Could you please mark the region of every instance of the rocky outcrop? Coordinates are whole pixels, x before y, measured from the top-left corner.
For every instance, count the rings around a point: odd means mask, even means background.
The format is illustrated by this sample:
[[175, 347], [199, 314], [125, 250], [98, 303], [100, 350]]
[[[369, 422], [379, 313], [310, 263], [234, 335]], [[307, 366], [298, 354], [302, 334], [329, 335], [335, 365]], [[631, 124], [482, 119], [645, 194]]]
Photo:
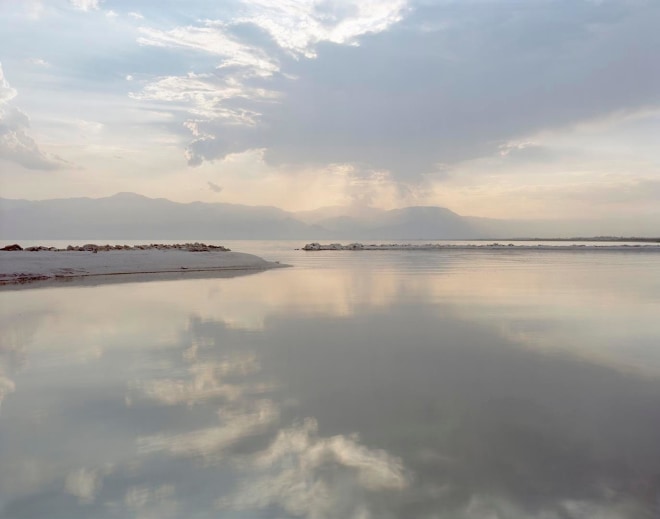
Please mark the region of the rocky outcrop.
[[172, 244], [159, 244], [125, 245], [108, 245], [87, 244], [80, 246], [68, 245], [66, 248], [60, 249], [54, 247], [36, 246], [28, 247], [24, 249], [18, 244], [9, 245], [2, 248], [0, 250], [5, 251], [20, 251], [24, 250], [32, 252], [45, 251], [79, 251], [96, 253], [105, 251], [116, 250], [183, 250], [191, 252], [207, 252], [211, 251], [226, 252], [230, 252], [231, 249], [221, 246], [195, 242], [196, 243]]

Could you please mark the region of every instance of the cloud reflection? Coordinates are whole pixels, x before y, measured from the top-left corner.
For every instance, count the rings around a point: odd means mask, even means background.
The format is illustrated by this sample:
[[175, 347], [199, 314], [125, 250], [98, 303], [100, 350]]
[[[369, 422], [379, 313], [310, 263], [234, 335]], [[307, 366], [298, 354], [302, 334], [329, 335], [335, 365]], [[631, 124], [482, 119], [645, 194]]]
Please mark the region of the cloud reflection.
[[236, 494], [218, 500], [217, 504], [220, 509], [249, 510], [276, 506], [295, 516], [318, 519], [340, 517], [348, 519], [353, 518], [386, 517], [382, 504], [382, 492], [400, 492], [409, 486], [410, 480], [401, 460], [382, 450], [372, 449], [359, 444], [357, 436], [340, 435], [324, 438], [319, 436], [317, 421], [308, 418], [302, 425], [281, 430], [268, 448], [252, 457], [244, 467], [245, 475], [240, 489]]
[[134, 514], [136, 519], [168, 519], [178, 517], [180, 505], [175, 496], [176, 492], [174, 486], [170, 485], [163, 485], [153, 488], [146, 486], [132, 486], [126, 491], [123, 504]]
[[0, 372], [0, 408], [1, 410], [2, 403], [6, 395], [15, 392], [15, 384], [10, 378], [4, 377]]
[[588, 501], [567, 501], [560, 503], [557, 510], [542, 510], [532, 511], [521, 506], [512, 501], [498, 497], [478, 494], [472, 496], [466, 506], [459, 510], [455, 510], [448, 514], [437, 514], [429, 515], [427, 519], [498, 519], [502, 518], [511, 519], [618, 519], [643, 518], [647, 516], [642, 508], [633, 502], [599, 504]]
[[65, 481], [65, 488], [66, 492], [78, 498], [80, 504], [90, 504], [94, 502], [95, 498], [102, 486], [102, 478], [98, 471], [86, 469], [82, 468], [69, 473]]
[[138, 438], [139, 451], [145, 454], [166, 452], [174, 456], [187, 457], [198, 457], [212, 459], [222, 456], [223, 450], [242, 439], [256, 434], [263, 431], [277, 420], [279, 413], [276, 405], [268, 400], [261, 400], [249, 404], [249, 407], [236, 410], [223, 409], [218, 415], [223, 425], [206, 428], [180, 434], [161, 434]]
[[[256, 373], [260, 369], [255, 354], [236, 354], [216, 362], [195, 362], [188, 367], [189, 376], [185, 378], [167, 378], [138, 381], [133, 384], [134, 390], [128, 398], [130, 402], [140, 397], [156, 401], [164, 405], [186, 404], [191, 405], [212, 399], [223, 399], [227, 401], [235, 401], [242, 397], [245, 392], [253, 394], [266, 392], [270, 386], [260, 385], [247, 387], [243, 385], [224, 382], [226, 377]], [[184, 352], [184, 360], [195, 361], [195, 354], [189, 349]]]
[[[326, 518], [341, 516], [347, 518], [387, 517], [384, 494], [399, 494], [409, 486], [412, 475], [404, 468], [403, 461], [381, 449], [373, 449], [361, 443], [356, 435], [339, 434], [329, 437], [320, 436], [317, 421], [311, 418], [282, 427], [281, 422], [289, 419], [284, 411], [285, 402], [261, 397], [266, 387], [274, 393], [281, 384], [269, 385], [251, 380], [257, 373], [262, 381], [267, 374], [261, 373], [262, 361], [255, 352], [225, 351], [218, 356], [216, 345], [225, 342], [223, 335], [237, 333], [219, 322], [203, 321], [192, 318], [184, 343], [192, 344], [183, 350], [182, 358], [188, 365], [188, 378], [145, 380], [135, 387], [141, 396], [165, 405], [196, 404], [217, 405], [218, 426], [200, 428], [177, 434], [161, 433], [138, 438], [138, 451], [142, 456], [178, 460], [202, 460], [204, 467], [234, 467], [237, 490], [216, 499], [216, 507], [221, 510], [245, 511], [265, 510], [275, 507], [297, 517]], [[245, 444], [252, 438], [261, 438], [245, 450]], [[231, 384], [224, 383], [224, 379], [231, 379]]]

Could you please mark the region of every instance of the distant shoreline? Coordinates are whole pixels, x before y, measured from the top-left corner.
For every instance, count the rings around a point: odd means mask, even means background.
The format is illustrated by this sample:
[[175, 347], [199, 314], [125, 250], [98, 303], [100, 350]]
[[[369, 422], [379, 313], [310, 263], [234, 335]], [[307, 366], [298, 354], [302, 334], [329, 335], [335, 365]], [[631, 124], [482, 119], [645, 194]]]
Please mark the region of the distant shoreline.
[[660, 244], [660, 237], [655, 237], [651, 238], [645, 237], [622, 237], [599, 236], [595, 237], [552, 238], [483, 238], [471, 240], [469, 241], [505, 241], [528, 242], [536, 242], [540, 241], [549, 242], [605, 242], [656, 243]]
[[[549, 251], [595, 251], [660, 252], [660, 244], [632, 245], [587, 245], [581, 244], [559, 245], [547, 245], [543, 244], [531, 245], [518, 245], [505, 241], [503, 243], [495, 242], [477, 245], [473, 244], [430, 243], [418, 244], [407, 243], [401, 244], [394, 243], [372, 244], [365, 244], [357, 242], [344, 245], [340, 243], [322, 244], [315, 242], [307, 244], [299, 250], [306, 251], [370, 251], [403, 250], [458, 250], [463, 251], [468, 250], [485, 251], [502, 250]], [[514, 241], [525, 241], [523, 240], [510, 240]]]

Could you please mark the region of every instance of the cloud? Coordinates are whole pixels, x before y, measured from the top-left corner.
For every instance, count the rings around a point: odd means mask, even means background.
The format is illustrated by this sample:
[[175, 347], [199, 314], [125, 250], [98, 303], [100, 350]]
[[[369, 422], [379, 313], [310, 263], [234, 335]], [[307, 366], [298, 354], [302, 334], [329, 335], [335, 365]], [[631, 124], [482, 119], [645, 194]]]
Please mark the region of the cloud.
[[223, 188], [220, 186], [210, 181], [207, 182], [207, 183], [210, 190], [214, 192], [214, 193], [218, 193], [222, 192]]
[[1, 62], [0, 64], [0, 106], [16, 97], [17, 91], [13, 88], [9, 84], [4, 75]]
[[16, 162], [29, 169], [51, 170], [61, 168], [66, 162], [58, 157], [52, 156], [40, 150], [36, 142], [30, 135], [30, 121], [28, 116], [17, 107], [7, 106], [8, 102], [12, 101], [17, 96], [17, 91], [11, 87], [4, 76], [2, 66], [0, 63], [0, 159], [6, 159]]
[[514, 153], [531, 148], [535, 148], [539, 145], [533, 141], [527, 140], [522, 141], [510, 141], [502, 144], [498, 147], [500, 156], [505, 157], [509, 155], [513, 152]]
[[[261, 0], [244, 4], [242, 13], [231, 21], [216, 21], [164, 31], [145, 28], [139, 42], [173, 49], [183, 48], [220, 57], [219, 69], [190, 76], [158, 78], [137, 95], [179, 103], [179, 96], [188, 96], [190, 112], [207, 117], [205, 132], [210, 136], [190, 143], [187, 152], [191, 166], [250, 149], [266, 149], [265, 157], [270, 165], [346, 163], [375, 170], [389, 170], [399, 181], [419, 183], [425, 173], [435, 173], [438, 162], [446, 165], [503, 152], [523, 151], [506, 147], [540, 131], [565, 128], [621, 111], [632, 113], [660, 105], [660, 75], [654, 50], [660, 45], [660, 5], [652, 2], [476, 2], [406, 3], [400, 2], [280, 2]], [[268, 92], [268, 102], [255, 107], [258, 92]], [[252, 128], [227, 128], [226, 121]], [[242, 76], [231, 75], [240, 68]]]
[[317, 56], [315, 46], [321, 42], [357, 45], [359, 37], [366, 34], [382, 32], [401, 20], [407, 3], [405, 0], [388, 0], [376, 2], [368, 2], [352, 0], [341, 2], [329, 0], [315, 0], [304, 2], [289, 0], [282, 1], [274, 0], [257, 0], [244, 3], [246, 14], [236, 20], [241, 23], [254, 24], [267, 32], [280, 47], [294, 54], [312, 58]]
[[658, 200], [660, 200], [660, 178], [626, 178], [626, 175], [622, 175], [617, 178], [605, 178], [594, 181], [586, 181], [576, 184], [564, 184], [557, 186], [543, 186], [520, 189], [520, 193], [527, 197], [542, 200], [553, 200], [557, 203], [573, 203], [583, 208], [585, 203], [599, 206], [604, 210], [610, 210], [614, 207], [619, 206], [633, 212], [653, 208], [658, 212]]
[[28, 169], [41, 170], [52, 170], [62, 168], [66, 163], [61, 159], [48, 154], [40, 150], [36, 142], [29, 134], [30, 125], [28, 116], [18, 108], [13, 107], [8, 109], [0, 107], [0, 157], [9, 160], [16, 162]]
[[76, 9], [86, 12], [99, 9], [101, 4], [104, 0], [69, 0], [70, 5]]
[[34, 65], [41, 67], [45, 67], [47, 68], [51, 66], [50, 63], [43, 59], [39, 58], [32, 58], [27, 61], [31, 64]]
[[136, 20], [140, 20], [144, 19], [144, 17], [141, 13], [133, 11], [128, 13], [128, 16]]
[[[259, 145], [268, 149], [266, 159], [272, 163], [337, 161], [369, 164], [375, 168], [391, 169], [399, 178], [414, 180], [421, 174], [431, 172], [436, 162], [453, 163], [497, 152], [500, 145], [544, 129], [564, 127], [620, 110], [638, 111], [660, 101], [660, 76], [651, 49], [660, 45], [660, 38], [654, 28], [660, 20], [660, 8], [650, 6], [628, 10], [616, 5], [588, 9], [578, 3], [555, 2], [539, 5], [505, 4], [475, 4], [470, 2], [418, 8], [414, 15], [387, 33], [365, 40], [360, 48], [325, 47], [315, 61], [302, 61], [290, 72], [305, 80], [291, 82], [281, 104], [263, 115], [264, 126], [278, 130], [264, 136]], [[420, 30], [426, 20], [450, 23], [436, 30]]]
[[241, 42], [227, 30], [229, 26], [222, 22], [215, 22], [207, 21], [201, 26], [194, 26], [178, 27], [169, 31], [147, 28], [139, 29], [142, 36], [138, 38], [138, 44], [161, 47], [190, 49], [219, 56], [223, 59], [218, 68], [241, 67], [247, 69], [252, 75], [266, 77], [271, 75], [279, 69], [277, 62], [259, 47]]
[[[298, 2], [275, 2], [262, 0], [255, 2], [244, 2], [242, 14], [230, 20], [205, 20], [196, 25], [182, 26], [169, 30], [144, 27], [140, 29], [139, 45], [190, 50], [217, 57], [221, 60], [213, 73], [189, 73], [185, 76], [168, 76], [157, 78], [146, 85], [142, 91], [130, 94], [135, 99], [175, 103], [188, 109], [191, 114], [205, 118], [210, 129], [206, 135], [191, 142], [185, 153], [189, 165], [198, 166], [204, 161], [223, 157], [233, 151], [244, 151], [255, 147], [253, 138], [245, 130], [233, 128], [227, 130], [226, 125], [259, 126], [264, 109], [259, 103], [275, 103], [281, 98], [281, 90], [267, 87], [269, 80], [280, 75], [282, 60], [287, 61], [282, 51], [293, 57], [315, 58], [316, 45], [323, 42], [356, 45], [361, 35], [381, 32], [400, 20], [406, 3], [401, 0], [374, 3], [350, 2], [341, 5], [326, 1]], [[214, 138], [220, 134], [229, 134], [230, 138]], [[283, 74], [282, 80], [287, 83], [291, 78]], [[264, 34], [271, 39], [262, 39]]]
[[160, 78], [145, 86], [141, 92], [131, 93], [131, 97], [138, 100], [166, 102], [174, 103], [188, 110], [190, 114], [214, 120], [243, 125], [254, 125], [261, 114], [254, 110], [243, 107], [234, 107], [227, 102], [235, 98], [254, 101], [267, 101], [278, 98], [278, 93], [265, 89], [246, 86], [239, 75], [232, 75], [228, 77], [219, 77], [214, 74], [200, 74], [190, 73], [185, 76], [169, 76]]
[[[273, 90], [254, 83], [255, 79], [266, 79], [279, 71], [278, 61], [257, 46], [243, 42], [231, 33], [226, 23], [207, 21], [201, 26], [178, 27], [169, 31], [143, 28], [138, 42], [143, 45], [177, 49], [188, 49], [218, 57], [221, 61], [213, 72], [199, 73], [191, 72], [184, 76], [166, 76], [157, 78], [146, 84], [141, 91], [129, 94], [134, 99], [161, 103], [166, 102], [179, 107], [198, 119], [194, 123], [184, 122], [195, 138], [187, 147], [184, 154], [189, 166], [199, 166], [210, 156], [223, 156], [237, 148], [243, 148], [248, 139], [241, 135], [247, 132], [242, 127], [253, 127], [258, 124], [263, 110], [262, 105], [276, 101], [280, 94]], [[204, 123], [213, 123], [211, 131], [199, 131], [200, 126]], [[223, 134], [223, 138], [215, 139], [218, 134]]]

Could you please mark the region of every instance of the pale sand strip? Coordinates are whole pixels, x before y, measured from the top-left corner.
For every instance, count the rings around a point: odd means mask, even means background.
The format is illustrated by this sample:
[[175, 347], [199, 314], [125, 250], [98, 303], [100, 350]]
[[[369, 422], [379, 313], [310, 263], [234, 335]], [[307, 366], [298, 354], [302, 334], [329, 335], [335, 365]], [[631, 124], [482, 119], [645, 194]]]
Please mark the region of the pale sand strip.
[[185, 250], [168, 249], [164, 250], [151, 249], [149, 250], [114, 250], [94, 252], [88, 251], [0, 251], [0, 285], [4, 285], [48, 280], [95, 276], [172, 273], [237, 271], [242, 270], [251, 271], [282, 267], [279, 263], [267, 261], [257, 256], [243, 253], [222, 251], [192, 252]]

